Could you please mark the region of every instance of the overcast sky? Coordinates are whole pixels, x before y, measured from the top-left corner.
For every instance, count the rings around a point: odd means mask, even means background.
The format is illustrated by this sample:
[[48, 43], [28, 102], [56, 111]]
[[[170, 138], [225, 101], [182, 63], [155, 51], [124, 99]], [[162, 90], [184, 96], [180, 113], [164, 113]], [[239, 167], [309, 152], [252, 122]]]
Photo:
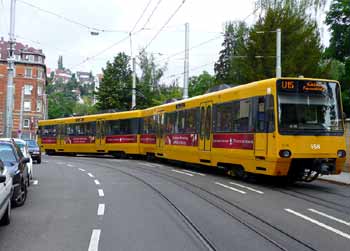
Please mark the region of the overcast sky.
[[[43, 49], [46, 56], [46, 63], [48, 68], [56, 68], [59, 54], [63, 56], [64, 66], [74, 70], [91, 71], [96, 74], [101, 72], [101, 68], [119, 52], [124, 51], [130, 55], [130, 43], [128, 39], [112, 47], [111, 46], [127, 36], [150, 1], [150, 5], [135, 29], [137, 31], [144, 27], [145, 29], [132, 36], [133, 46], [133, 53], [137, 54], [140, 49], [150, 44], [146, 51], [154, 54], [160, 65], [167, 63], [168, 69], [165, 75], [164, 81], [170, 81], [174, 74], [182, 80], [184, 54], [165, 59], [171, 55], [184, 49], [184, 25], [187, 21], [190, 25], [190, 47], [212, 39], [212, 41], [190, 51], [190, 75], [195, 75], [205, 70], [212, 73], [214, 63], [217, 59], [222, 39], [219, 32], [223, 31], [223, 24], [227, 21], [243, 20], [249, 16], [246, 21], [251, 24], [256, 20], [257, 16], [252, 15], [254, 8], [254, 0], [186, 0], [182, 6], [164, 30], [150, 43], [158, 31], [181, 4], [184, 0], [62, 0], [58, 1], [50, 0], [17, 0], [15, 33], [19, 42]], [[8, 40], [10, 0], [0, 0], [0, 34]], [[106, 30], [114, 30], [123, 32], [100, 32], [98, 36], [92, 36], [89, 29], [72, 23], [29, 6], [23, 2], [29, 3], [41, 8], [55, 13], [78, 22], [86, 26]], [[323, 33], [323, 42], [328, 45], [328, 34]], [[148, 19], [155, 8], [153, 16]]]

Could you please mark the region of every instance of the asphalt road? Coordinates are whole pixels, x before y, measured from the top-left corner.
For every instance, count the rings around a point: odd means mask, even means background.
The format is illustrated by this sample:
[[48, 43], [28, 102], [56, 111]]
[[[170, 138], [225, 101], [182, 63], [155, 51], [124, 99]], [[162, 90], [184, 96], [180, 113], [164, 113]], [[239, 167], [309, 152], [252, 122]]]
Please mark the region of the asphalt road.
[[225, 176], [216, 171], [195, 167], [188, 167], [171, 164], [155, 163], [138, 160], [124, 160], [109, 158], [43, 156], [42, 164], [34, 166], [35, 181], [31, 186], [26, 204], [22, 207], [13, 209], [11, 225], [0, 228], [0, 250], [23, 251], [92, 250], [260, 250], [347, 250], [350, 243], [350, 187], [319, 181], [309, 184], [300, 183], [292, 186], [282, 186], [269, 179], [242, 181]]

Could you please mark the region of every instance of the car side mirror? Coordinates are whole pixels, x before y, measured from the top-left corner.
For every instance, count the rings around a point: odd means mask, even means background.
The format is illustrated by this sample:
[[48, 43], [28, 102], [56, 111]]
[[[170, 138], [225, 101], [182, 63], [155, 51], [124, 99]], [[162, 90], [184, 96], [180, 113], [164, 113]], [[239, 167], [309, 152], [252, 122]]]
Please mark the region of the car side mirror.
[[22, 161], [24, 163], [29, 163], [30, 162], [30, 158], [23, 158]]
[[0, 184], [5, 182], [6, 180], [6, 176], [4, 175], [0, 175]]

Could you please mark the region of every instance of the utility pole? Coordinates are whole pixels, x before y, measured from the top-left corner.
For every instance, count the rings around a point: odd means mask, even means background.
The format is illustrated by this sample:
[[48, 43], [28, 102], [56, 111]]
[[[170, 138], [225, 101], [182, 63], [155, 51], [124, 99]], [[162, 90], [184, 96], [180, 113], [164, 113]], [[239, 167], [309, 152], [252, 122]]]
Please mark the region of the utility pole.
[[13, 82], [15, 65], [14, 64], [15, 59], [14, 56], [14, 47], [15, 41], [14, 37], [15, 21], [15, 14], [16, 0], [11, 0], [10, 19], [10, 30], [9, 37], [8, 62], [8, 73], [7, 90], [6, 105], [5, 118], [6, 116], [5, 123], [6, 127], [5, 129], [5, 133], [6, 137], [12, 137], [13, 118], [14, 96], [14, 84]]
[[21, 97], [20, 112], [20, 117], [18, 131], [19, 132], [18, 135], [19, 138], [22, 138], [22, 134], [23, 122], [23, 117], [24, 101], [24, 91], [25, 87], [22, 87], [21, 93]]
[[130, 31], [129, 35], [130, 47], [130, 52], [132, 60], [132, 100], [131, 109], [134, 109], [136, 106], [136, 61], [134, 57], [133, 56], [133, 49], [132, 38], [132, 34]]
[[189, 73], [189, 23], [186, 23], [185, 26], [185, 53], [184, 70], [184, 86], [183, 95], [183, 99], [187, 99], [188, 97], [188, 91]]
[[277, 28], [276, 33], [276, 78], [280, 78], [282, 76], [281, 61], [281, 29], [279, 28]]
[[133, 75], [132, 78], [133, 76], [132, 89], [132, 109], [136, 107], [136, 62], [135, 58], [132, 58], [133, 71]]

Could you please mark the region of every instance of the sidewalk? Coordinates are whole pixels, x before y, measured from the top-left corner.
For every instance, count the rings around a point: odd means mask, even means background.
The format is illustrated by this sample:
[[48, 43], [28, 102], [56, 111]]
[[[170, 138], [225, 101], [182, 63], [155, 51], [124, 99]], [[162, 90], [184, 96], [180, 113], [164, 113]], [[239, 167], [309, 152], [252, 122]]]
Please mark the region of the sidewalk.
[[317, 179], [322, 180], [346, 185], [350, 185], [350, 173], [348, 172], [342, 172], [341, 174], [337, 175], [325, 175], [321, 176]]

